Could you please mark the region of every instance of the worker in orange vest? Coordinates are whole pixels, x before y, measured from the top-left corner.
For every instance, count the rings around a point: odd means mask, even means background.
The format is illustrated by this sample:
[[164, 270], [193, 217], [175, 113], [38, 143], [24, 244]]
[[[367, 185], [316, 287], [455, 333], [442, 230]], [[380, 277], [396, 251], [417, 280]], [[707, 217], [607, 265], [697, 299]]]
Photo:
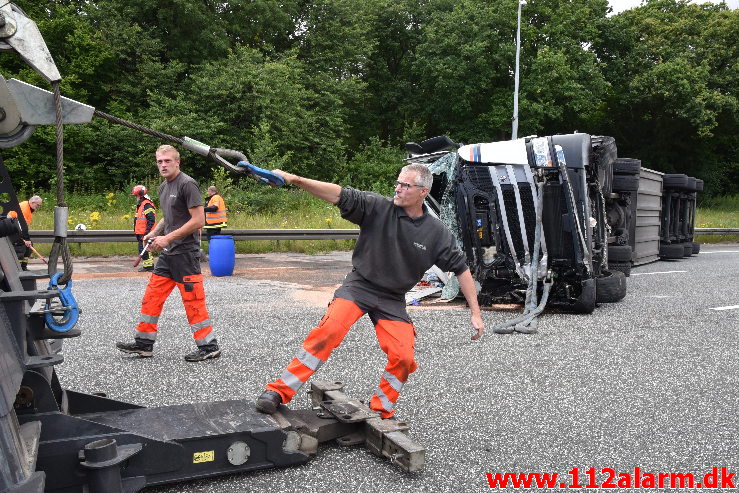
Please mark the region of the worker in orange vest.
[[[28, 230], [30, 228], [33, 213], [41, 207], [43, 201], [40, 196], [34, 195], [28, 200], [19, 203], [20, 209], [28, 228], [21, 228], [21, 234], [17, 240], [13, 244], [19, 260], [22, 270], [27, 271], [28, 257], [30, 257], [32, 244]], [[18, 218], [16, 211], [12, 210], [8, 213], [8, 217], [14, 218]]]
[[216, 186], [209, 186], [207, 190], [208, 198], [207, 206], [204, 208], [206, 221], [204, 228], [209, 242], [211, 237], [220, 234], [221, 230], [227, 226], [227, 211], [224, 199], [218, 194]]
[[[148, 196], [146, 187], [142, 185], [137, 185], [132, 188], [131, 193], [139, 199], [136, 208], [136, 212], [134, 220], [134, 230], [138, 243], [138, 252], [142, 251], [144, 246], [143, 237], [151, 231], [156, 221], [156, 208], [150, 197]], [[138, 272], [153, 271], [154, 259], [150, 252], [146, 251], [142, 257], [142, 266]]]

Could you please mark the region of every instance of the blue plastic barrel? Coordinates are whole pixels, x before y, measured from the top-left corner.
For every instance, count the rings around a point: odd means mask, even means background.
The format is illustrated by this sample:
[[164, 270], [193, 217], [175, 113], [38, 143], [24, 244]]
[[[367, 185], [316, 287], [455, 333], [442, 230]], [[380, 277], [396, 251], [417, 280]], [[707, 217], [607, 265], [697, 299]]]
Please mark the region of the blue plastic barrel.
[[235, 263], [235, 244], [232, 235], [215, 235], [210, 238], [209, 247], [209, 265], [212, 276], [229, 276], [233, 274]]

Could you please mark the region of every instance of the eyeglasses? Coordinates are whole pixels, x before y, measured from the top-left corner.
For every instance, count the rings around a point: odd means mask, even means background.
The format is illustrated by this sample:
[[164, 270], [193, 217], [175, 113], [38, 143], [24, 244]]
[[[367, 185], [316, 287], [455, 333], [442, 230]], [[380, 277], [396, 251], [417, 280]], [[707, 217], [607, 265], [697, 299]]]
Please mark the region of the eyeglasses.
[[426, 188], [425, 186], [412, 184], [398, 181], [394, 182], [397, 188], [398, 186], [403, 190], [409, 190], [411, 187]]

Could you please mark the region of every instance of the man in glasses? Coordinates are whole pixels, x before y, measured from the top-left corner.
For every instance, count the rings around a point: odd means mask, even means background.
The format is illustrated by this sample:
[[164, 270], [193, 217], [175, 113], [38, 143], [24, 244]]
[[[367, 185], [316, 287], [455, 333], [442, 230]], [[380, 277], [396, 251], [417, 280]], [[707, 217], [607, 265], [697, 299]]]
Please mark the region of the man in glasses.
[[285, 181], [339, 207], [342, 217], [360, 226], [360, 234], [352, 256], [353, 268], [336, 292], [322, 320], [308, 335], [299, 350], [278, 379], [268, 384], [256, 402], [257, 410], [272, 415], [280, 404], [288, 403], [313, 373], [317, 371], [343, 339], [353, 324], [366, 313], [374, 324], [380, 348], [387, 354], [388, 363], [368, 406], [385, 418], [393, 417], [394, 407], [408, 376], [418, 368], [414, 358], [415, 329], [405, 307], [405, 293], [415, 285], [432, 265], [455, 273], [471, 311], [471, 322], [474, 329], [473, 340], [480, 339], [484, 330], [473, 279], [465, 262], [465, 258], [447, 227], [427, 212], [423, 203], [432, 186], [432, 174], [425, 165], [413, 164], [402, 168], [397, 181], [393, 198], [302, 177], [279, 170], [275, 170]]

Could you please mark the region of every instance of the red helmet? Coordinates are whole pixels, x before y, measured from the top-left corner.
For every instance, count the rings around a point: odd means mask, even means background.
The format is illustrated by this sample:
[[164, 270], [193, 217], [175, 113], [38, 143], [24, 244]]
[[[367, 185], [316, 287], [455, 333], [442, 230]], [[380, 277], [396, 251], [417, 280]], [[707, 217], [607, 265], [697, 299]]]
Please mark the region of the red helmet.
[[138, 196], [144, 196], [147, 192], [147, 190], [145, 186], [141, 185], [137, 185], [132, 188], [131, 193], [132, 194]]

